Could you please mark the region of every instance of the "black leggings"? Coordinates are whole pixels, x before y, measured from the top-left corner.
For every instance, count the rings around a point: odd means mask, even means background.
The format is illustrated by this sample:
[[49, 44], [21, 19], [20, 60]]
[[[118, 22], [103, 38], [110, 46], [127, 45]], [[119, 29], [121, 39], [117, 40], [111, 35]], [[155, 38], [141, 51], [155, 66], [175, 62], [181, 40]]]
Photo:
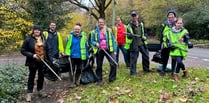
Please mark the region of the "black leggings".
[[40, 62], [39, 62], [35, 64], [35, 67], [29, 66], [29, 75], [27, 87], [27, 92], [29, 93], [33, 93], [34, 84], [35, 76], [38, 69], [38, 73], [37, 88], [38, 92], [39, 91], [43, 89], [44, 76], [43, 73], [43, 64]]

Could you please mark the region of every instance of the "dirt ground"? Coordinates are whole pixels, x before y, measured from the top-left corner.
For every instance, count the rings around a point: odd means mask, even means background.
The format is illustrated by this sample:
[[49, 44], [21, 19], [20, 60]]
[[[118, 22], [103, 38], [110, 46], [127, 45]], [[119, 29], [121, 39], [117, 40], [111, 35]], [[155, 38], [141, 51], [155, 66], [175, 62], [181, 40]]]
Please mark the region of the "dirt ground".
[[[36, 87], [34, 87], [34, 92], [32, 96], [32, 101], [29, 103], [67, 103], [67, 96], [68, 96], [70, 92], [68, 91], [70, 91], [69, 84], [70, 84], [69, 82], [69, 78], [68, 73], [63, 73], [61, 77], [62, 78], [61, 82], [60, 80], [56, 81], [50, 81], [45, 78], [44, 87], [43, 85], [43, 90], [42, 90], [45, 95], [46, 96], [38, 96], [36, 89]], [[28, 103], [25, 100], [25, 99], [18, 101], [18, 103]], [[27, 94], [23, 94], [24, 96]]]
[[[69, 82], [69, 73], [62, 73], [61, 76], [62, 80], [54, 81], [50, 81], [45, 78], [43, 89], [43, 93], [47, 95], [45, 97], [41, 97], [37, 95], [36, 88], [37, 87], [34, 87], [34, 91], [32, 99], [33, 100], [29, 103], [67, 103], [66, 99], [69, 94], [70, 88], [68, 87], [70, 83]], [[0, 55], [0, 64], [3, 65], [11, 64], [24, 65], [25, 61], [25, 57], [20, 54], [19, 52], [14, 52], [16, 53], [5, 53]], [[17, 101], [17, 103], [26, 103], [25, 97], [24, 99]], [[27, 94], [23, 94], [24, 97]], [[27, 82], [27, 78], [26, 76], [26, 80]], [[27, 87], [24, 88], [27, 89]], [[36, 86], [35, 84], [34, 86]]]

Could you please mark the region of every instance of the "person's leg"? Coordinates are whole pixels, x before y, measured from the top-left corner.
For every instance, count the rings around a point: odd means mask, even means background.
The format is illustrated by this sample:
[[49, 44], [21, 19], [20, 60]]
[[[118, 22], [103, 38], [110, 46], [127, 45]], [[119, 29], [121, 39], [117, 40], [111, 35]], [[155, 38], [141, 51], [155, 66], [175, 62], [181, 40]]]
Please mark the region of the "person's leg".
[[177, 65], [176, 58], [172, 58], [171, 63], [171, 75], [173, 76], [175, 70]]
[[182, 66], [182, 61], [181, 57], [177, 56], [176, 55], [175, 59], [177, 63], [176, 70], [174, 74], [174, 80], [178, 81], [176, 80], [178, 80], [178, 75], [180, 71], [180, 69]]
[[38, 74], [37, 87], [37, 91], [39, 91], [43, 89], [43, 84], [44, 80], [43, 69], [42, 69], [44, 64], [40, 63], [38, 65]]
[[140, 46], [140, 51], [142, 55], [142, 61], [143, 71], [148, 72], [150, 71], [149, 65], [150, 66], [149, 56], [149, 52], [147, 48], [144, 47], [146, 46]]
[[102, 81], [102, 68], [103, 64], [104, 56], [105, 55], [103, 50], [102, 50], [98, 51], [98, 53], [96, 55], [96, 61], [97, 65], [96, 72], [98, 83], [100, 83], [101, 85]]
[[83, 70], [84, 66], [84, 61], [80, 60], [82, 59], [77, 59], [77, 70], [75, 76], [75, 84], [78, 85], [80, 84], [81, 71]]
[[183, 57], [182, 56], [178, 58], [181, 58], [180, 68], [183, 70], [183, 74], [182, 77], [187, 77], [188, 73], [183, 62]]
[[[116, 69], [117, 66], [115, 63], [112, 59], [114, 59], [115, 60], [115, 55], [113, 53], [108, 52], [111, 57], [110, 57], [107, 54], [105, 54], [106, 57], [110, 64], [109, 82], [112, 82], [116, 80], [116, 71], [117, 71], [117, 68]], [[111, 58], [113, 58], [111, 59]]]
[[31, 101], [32, 93], [33, 93], [34, 83], [35, 76], [37, 69], [33, 67], [30, 67], [29, 65], [29, 73], [27, 86], [27, 90], [26, 101], [29, 102]]
[[119, 53], [120, 46], [117, 46], [117, 51], [116, 58], [116, 62], [119, 63], [119, 55], [120, 51]]
[[130, 61], [128, 57], [128, 51], [123, 47], [125, 46], [121, 46], [120, 48], [122, 52], [124, 57], [124, 61], [125, 61], [127, 67], [130, 67]]
[[169, 57], [170, 50], [167, 48], [163, 48], [161, 52], [162, 60], [162, 69], [161, 74], [164, 75], [165, 70], [166, 70]]
[[37, 69], [38, 68], [30, 67], [29, 65], [29, 76], [27, 86], [27, 93], [33, 93], [34, 83], [35, 77]]
[[130, 51], [130, 75], [136, 75], [137, 74], [136, 70], [137, 60], [139, 55], [139, 51]]

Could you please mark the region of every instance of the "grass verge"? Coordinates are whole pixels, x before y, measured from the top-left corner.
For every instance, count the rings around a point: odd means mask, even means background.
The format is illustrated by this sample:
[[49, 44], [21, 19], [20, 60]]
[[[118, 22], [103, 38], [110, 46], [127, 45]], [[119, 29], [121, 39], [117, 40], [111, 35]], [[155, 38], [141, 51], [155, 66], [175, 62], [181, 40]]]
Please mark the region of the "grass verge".
[[[88, 102], [95, 103], [165, 103], [163, 102], [170, 103], [181, 103], [185, 102], [190, 103], [207, 103], [209, 100], [209, 69], [199, 68], [188, 68], [189, 74], [189, 78], [183, 78], [182, 79], [180, 75], [179, 81], [174, 81], [168, 72], [163, 78], [159, 76], [157, 71], [150, 73], [143, 73], [141, 65], [138, 65], [138, 75], [133, 77], [129, 77], [129, 69], [124, 65], [120, 65], [117, 71], [117, 79], [115, 82], [111, 83], [108, 82], [109, 69], [109, 65], [105, 64], [103, 67], [103, 78], [104, 84], [103, 86], [99, 86], [94, 83], [85, 85], [81, 85], [75, 88], [70, 89], [70, 93], [67, 100], [68, 103], [73, 103], [77, 102], [82, 103], [90, 103]], [[182, 70], [180, 74], [182, 76]]]

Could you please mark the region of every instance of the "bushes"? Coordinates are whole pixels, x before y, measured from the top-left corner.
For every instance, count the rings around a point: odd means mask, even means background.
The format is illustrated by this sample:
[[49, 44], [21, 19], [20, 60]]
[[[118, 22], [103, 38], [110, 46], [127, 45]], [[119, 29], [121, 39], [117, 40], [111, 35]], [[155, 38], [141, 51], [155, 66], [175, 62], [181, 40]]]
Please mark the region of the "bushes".
[[1, 96], [0, 101], [0, 103], [15, 103], [17, 99], [20, 99], [21, 98], [21, 94], [23, 94], [24, 90], [24, 84], [25, 86], [24, 77], [26, 76], [26, 72], [27, 72], [25, 68], [21, 66], [14, 65], [10, 65], [2, 66], [1, 64], [0, 69], [0, 98]]

